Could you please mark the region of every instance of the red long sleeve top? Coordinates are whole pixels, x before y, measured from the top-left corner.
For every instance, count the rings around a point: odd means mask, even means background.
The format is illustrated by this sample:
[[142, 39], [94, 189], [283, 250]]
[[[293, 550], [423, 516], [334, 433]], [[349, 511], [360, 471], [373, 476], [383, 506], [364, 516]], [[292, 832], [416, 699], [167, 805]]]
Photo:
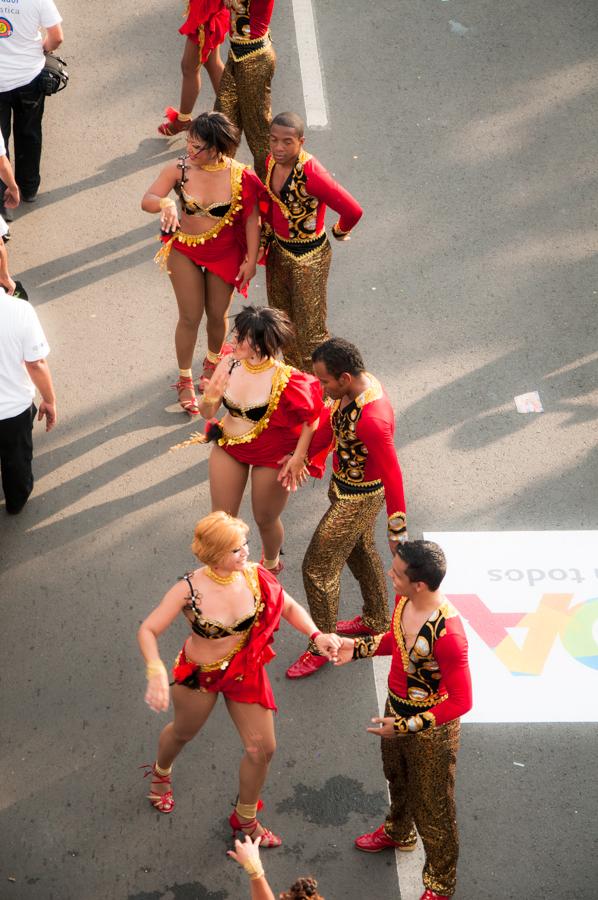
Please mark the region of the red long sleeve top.
[[326, 208], [328, 206], [341, 216], [334, 229], [337, 234], [345, 234], [352, 230], [362, 216], [362, 208], [352, 195], [334, 180], [330, 174], [315, 157], [302, 150], [279, 196], [271, 188], [271, 176], [276, 163], [270, 154], [266, 162], [267, 171], [265, 183], [270, 200], [269, 205], [262, 210], [265, 220], [277, 236], [286, 241], [314, 239], [320, 236], [324, 231]]
[[406, 538], [406, 510], [402, 474], [394, 444], [394, 411], [380, 384], [374, 376], [367, 374], [371, 386], [352, 402], [341, 408], [340, 401], [334, 401], [330, 408], [330, 416], [322, 418], [311, 442], [308, 454], [310, 459], [319, 456], [325, 448], [334, 448], [332, 486], [338, 498], [347, 499], [362, 494], [385, 493], [388, 522], [388, 536], [390, 540], [400, 540]]
[[364, 639], [357, 639], [356, 644], [364, 646], [358, 656], [392, 655], [392, 659], [388, 682], [390, 705], [398, 718], [394, 728], [399, 732], [415, 732], [444, 724], [463, 715], [472, 708], [472, 689], [468, 658], [468, 644], [461, 620], [453, 606], [447, 600], [431, 615], [421, 628], [411, 650], [407, 651], [401, 624], [402, 611], [409, 598], [397, 596], [390, 629], [387, 633]]
[[274, 0], [237, 0], [237, 4], [230, 9], [230, 25], [229, 36], [232, 43], [245, 43], [249, 41], [259, 39], [267, 35], [269, 28], [274, 6]]

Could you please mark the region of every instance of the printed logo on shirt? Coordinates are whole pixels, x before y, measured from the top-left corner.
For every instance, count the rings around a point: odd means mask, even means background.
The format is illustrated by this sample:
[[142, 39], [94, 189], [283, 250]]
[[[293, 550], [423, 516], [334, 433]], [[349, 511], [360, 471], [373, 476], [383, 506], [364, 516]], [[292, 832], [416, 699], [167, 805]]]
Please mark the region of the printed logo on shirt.
[[13, 33], [13, 27], [10, 21], [4, 17], [0, 17], [0, 38], [5, 38], [10, 37]]

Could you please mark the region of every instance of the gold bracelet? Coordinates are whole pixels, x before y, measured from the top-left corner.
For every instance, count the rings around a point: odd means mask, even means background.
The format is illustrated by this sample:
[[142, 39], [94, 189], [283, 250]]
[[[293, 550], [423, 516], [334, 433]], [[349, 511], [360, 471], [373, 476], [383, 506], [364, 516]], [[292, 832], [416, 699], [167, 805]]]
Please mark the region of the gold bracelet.
[[202, 399], [208, 403], [212, 404], [216, 403], [220, 404], [220, 397], [216, 396], [217, 397], [210, 397], [205, 394], [204, 393]]
[[160, 198], [159, 202], [160, 210], [164, 209], [171, 206], [175, 207], [176, 205], [175, 201], [168, 197], [163, 197], [165, 198]]
[[258, 859], [254, 864], [254, 860], [247, 860], [244, 864], [243, 862], [243, 867], [249, 876], [251, 880], [256, 880], [264, 876], [265, 872], [260, 860]]
[[146, 677], [148, 681], [155, 676], [166, 672], [166, 668], [163, 662], [159, 659], [160, 660], [152, 660], [146, 664]]

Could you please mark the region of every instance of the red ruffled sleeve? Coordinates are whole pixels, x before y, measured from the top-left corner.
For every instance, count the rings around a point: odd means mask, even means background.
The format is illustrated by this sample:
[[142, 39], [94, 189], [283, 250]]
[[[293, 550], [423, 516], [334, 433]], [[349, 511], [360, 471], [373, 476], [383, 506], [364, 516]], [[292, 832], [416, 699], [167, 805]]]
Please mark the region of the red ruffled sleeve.
[[324, 405], [320, 383], [315, 377], [301, 371], [293, 369], [288, 382], [281, 396], [280, 408], [285, 420], [284, 424], [291, 426], [314, 422], [319, 420]]
[[241, 198], [242, 204], [242, 209], [241, 218], [244, 226], [250, 215], [257, 205], [260, 211], [264, 198], [267, 200], [267, 194], [264, 185], [254, 171], [249, 168], [245, 168], [242, 175], [242, 194]]

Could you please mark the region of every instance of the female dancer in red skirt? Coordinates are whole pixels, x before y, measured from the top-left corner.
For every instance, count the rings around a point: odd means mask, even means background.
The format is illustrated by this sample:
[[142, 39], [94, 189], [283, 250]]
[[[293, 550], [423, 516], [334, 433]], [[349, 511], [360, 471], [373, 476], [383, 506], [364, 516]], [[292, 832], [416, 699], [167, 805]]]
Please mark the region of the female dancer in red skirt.
[[[203, 364], [204, 376], [211, 376], [226, 334], [228, 312], [235, 287], [246, 297], [248, 283], [255, 273], [260, 237], [258, 204], [264, 188], [253, 171], [229, 156], [237, 149], [239, 132], [222, 113], [207, 112], [194, 119], [188, 131], [186, 155], [165, 167], [143, 197], [142, 208], [149, 213], [160, 213], [163, 247], [156, 257], [168, 270], [177, 300], [179, 316], [175, 334], [175, 345], [179, 368], [178, 390], [181, 407], [192, 416], [199, 413], [192, 375], [192, 361], [202, 315], [206, 312], [208, 352]], [[180, 199], [180, 211], [169, 194], [173, 189]]]
[[201, 88], [201, 65], [205, 67], [215, 92], [217, 94], [224, 68], [219, 49], [229, 29], [230, 11], [221, 0], [190, 0], [187, 4], [186, 19], [178, 32], [187, 37], [181, 61], [182, 79], [181, 97], [179, 110], [169, 106], [165, 111], [165, 122], [159, 126], [158, 132], [165, 136], [171, 136], [188, 129], [192, 118], [193, 109]]
[[148, 765], [146, 775], [151, 776], [150, 802], [161, 813], [170, 813], [175, 806], [171, 785], [172, 763], [185, 745], [201, 730], [222, 692], [229, 713], [246, 748], [240, 764], [238, 801], [229, 821], [233, 831], [261, 837], [261, 847], [279, 847], [281, 839], [259, 823], [256, 816], [261, 804], [260, 795], [275, 748], [273, 713], [277, 708], [265, 666], [276, 656], [271, 645], [281, 617], [302, 634], [311, 635], [321, 652], [334, 661], [342, 640], [336, 636], [321, 634], [306, 611], [284, 591], [276, 579], [261, 566], [248, 561], [247, 524], [222, 512], [215, 512], [200, 520], [196, 525], [192, 550], [204, 565], [180, 579], [142, 624], [138, 633], [138, 641], [147, 666], [146, 703], [157, 712], [165, 711], [169, 704], [169, 681], [166, 668], [159, 655], [157, 639], [182, 612], [192, 629], [178, 657], [173, 670], [174, 721], [164, 727], [160, 735], [156, 763]]

